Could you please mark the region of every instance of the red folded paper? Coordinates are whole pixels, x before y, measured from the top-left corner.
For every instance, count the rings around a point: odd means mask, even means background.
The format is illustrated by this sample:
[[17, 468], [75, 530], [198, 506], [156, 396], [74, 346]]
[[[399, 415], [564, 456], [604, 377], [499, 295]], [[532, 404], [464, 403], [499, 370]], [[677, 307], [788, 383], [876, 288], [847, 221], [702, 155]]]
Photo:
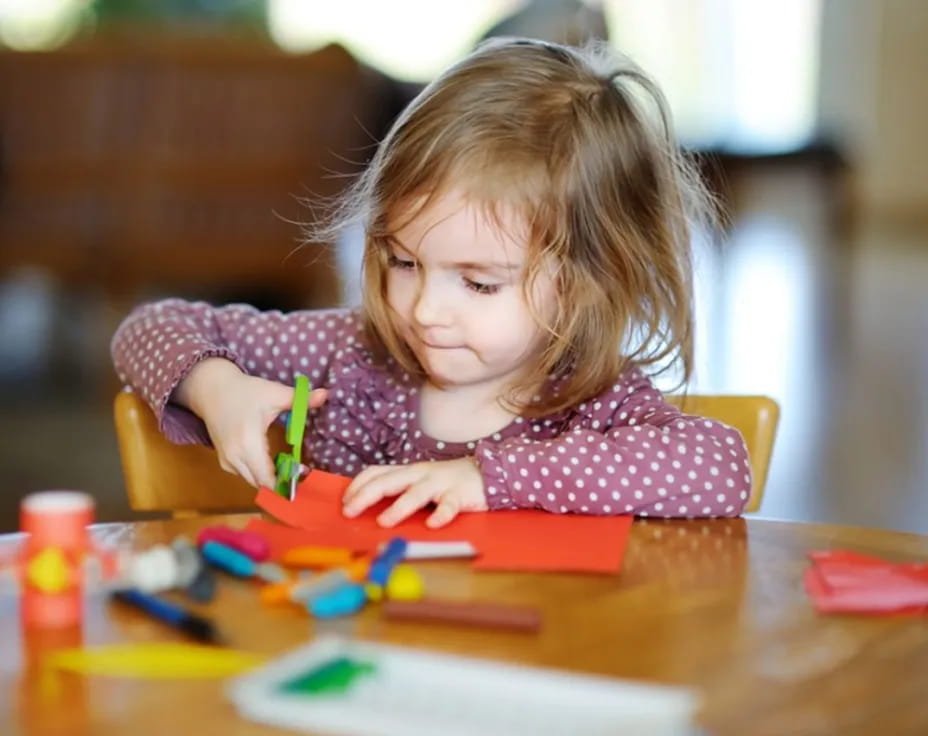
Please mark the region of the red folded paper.
[[819, 612], [847, 612], [879, 614], [902, 613], [928, 613], [928, 565], [916, 563], [895, 563], [845, 550], [812, 551], [809, 555], [812, 562], [804, 577], [805, 588]]
[[562, 571], [615, 573], [619, 572], [632, 521], [630, 516], [590, 516], [571, 514], [556, 514], [535, 510], [521, 510], [461, 514], [445, 527], [433, 530], [424, 525], [429, 511], [420, 511], [394, 527], [384, 528], [376, 524], [376, 516], [393, 501], [385, 501], [354, 519], [343, 516], [341, 498], [351, 479], [315, 470], [299, 485], [294, 499], [289, 501], [266, 489], [261, 489], [256, 498], [257, 506], [295, 529], [253, 520], [248, 527], [268, 538], [274, 552], [300, 545], [340, 546], [359, 551], [372, 551], [379, 543], [400, 535], [411, 541], [469, 541], [480, 553], [473, 567], [482, 570]]

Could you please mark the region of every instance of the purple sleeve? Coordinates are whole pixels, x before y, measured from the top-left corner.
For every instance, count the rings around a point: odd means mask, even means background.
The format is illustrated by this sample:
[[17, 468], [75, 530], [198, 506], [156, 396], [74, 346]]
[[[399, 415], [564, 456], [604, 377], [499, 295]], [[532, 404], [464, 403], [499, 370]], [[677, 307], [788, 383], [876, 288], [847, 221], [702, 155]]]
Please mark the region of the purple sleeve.
[[175, 443], [209, 443], [204, 424], [190, 411], [169, 401], [174, 389], [197, 363], [209, 357], [220, 357], [232, 361], [247, 374], [291, 384], [298, 372], [310, 376], [314, 386], [324, 385], [327, 366], [338, 343], [355, 341], [356, 316], [348, 310], [299, 311], [285, 314], [277, 311], [262, 312], [246, 305], [211, 306], [205, 303], [171, 299], [139, 306], [120, 325], [112, 340], [111, 351], [116, 371], [121, 381], [141, 396], [154, 410], [163, 433]]
[[475, 455], [483, 475], [490, 508], [541, 508], [551, 511], [667, 517], [736, 516], [743, 511], [751, 492], [751, 472], [746, 446], [738, 431], [719, 422], [683, 414], [664, 401], [660, 393], [640, 371], [635, 370], [604, 394], [578, 407], [566, 429], [556, 438], [537, 440], [524, 437], [494, 442], [485, 440], [478, 443]]

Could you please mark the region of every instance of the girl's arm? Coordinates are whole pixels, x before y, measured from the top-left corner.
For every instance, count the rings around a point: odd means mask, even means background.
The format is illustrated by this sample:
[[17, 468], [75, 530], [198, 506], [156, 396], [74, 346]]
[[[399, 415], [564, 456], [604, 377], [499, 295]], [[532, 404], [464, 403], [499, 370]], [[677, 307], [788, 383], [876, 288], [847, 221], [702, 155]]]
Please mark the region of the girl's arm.
[[751, 472], [746, 446], [738, 431], [719, 422], [700, 417], [684, 415], [663, 400], [660, 393], [640, 371], [635, 370], [602, 395], [578, 407], [569, 427], [557, 438], [536, 441], [525, 437], [495, 442], [483, 440], [477, 445], [475, 456], [482, 473], [490, 508], [543, 508], [550, 511], [669, 517], [737, 516], [743, 511], [751, 493]]
[[[176, 443], [208, 443], [209, 439], [202, 422], [190, 411], [176, 402], [175, 390], [192, 369], [208, 358], [223, 358], [245, 373], [291, 386], [297, 373], [308, 374], [315, 388], [323, 386], [327, 377], [327, 367], [339, 346], [355, 340], [358, 329], [356, 316], [348, 310], [299, 311], [285, 314], [278, 311], [263, 312], [246, 305], [212, 306], [205, 303], [171, 299], [139, 306], [122, 323], [113, 337], [111, 351], [117, 375], [150, 405], [158, 418], [163, 434]], [[187, 397], [183, 404], [194, 406], [196, 401]]]

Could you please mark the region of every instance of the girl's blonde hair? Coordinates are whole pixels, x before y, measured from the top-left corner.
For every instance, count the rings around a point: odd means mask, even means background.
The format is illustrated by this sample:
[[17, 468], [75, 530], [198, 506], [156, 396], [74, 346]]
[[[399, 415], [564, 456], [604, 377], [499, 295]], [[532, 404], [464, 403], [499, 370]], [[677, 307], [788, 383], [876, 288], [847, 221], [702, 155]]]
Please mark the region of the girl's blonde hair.
[[[392, 356], [406, 371], [422, 374], [422, 368], [400, 336], [386, 301], [389, 238], [444, 192], [460, 189], [501, 226], [500, 205], [513, 206], [528, 226], [530, 238], [523, 290], [529, 305], [533, 283], [543, 269], [554, 274], [560, 304], [553, 324], [542, 324], [548, 336], [539, 357], [504, 402], [525, 416], [541, 416], [571, 407], [605, 390], [632, 362], [656, 373], [679, 362], [684, 383], [690, 376], [693, 350], [690, 237], [694, 222], [706, 219], [705, 195], [692, 168], [676, 146], [666, 102], [657, 86], [634, 64], [600, 46], [577, 48], [526, 39], [496, 39], [486, 42], [427, 86], [396, 120], [368, 167], [312, 239], [327, 239], [346, 223], [359, 220], [366, 229], [363, 306], [371, 349], [382, 359]], [[549, 377], [560, 377], [558, 392], [538, 391]], [[533, 403], [514, 398], [540, 393]]]

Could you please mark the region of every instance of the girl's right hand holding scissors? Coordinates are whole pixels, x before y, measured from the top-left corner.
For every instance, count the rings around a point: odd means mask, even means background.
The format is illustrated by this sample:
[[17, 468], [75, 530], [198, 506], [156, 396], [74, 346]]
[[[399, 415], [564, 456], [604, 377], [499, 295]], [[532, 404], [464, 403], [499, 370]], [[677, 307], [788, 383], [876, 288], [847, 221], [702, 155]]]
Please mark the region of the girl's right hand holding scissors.
[[[279, 415], [291, 408], [294, 396], [294, 387], [245, 374], [232, 362], [223, 358], [207, 358], [193, 367], [174, 392], [172, 401], [187, 407], [203, 420], [217, 453], [220, 465], [227, 472], [238, 474], [254, 487], [274, 488], [276, 483], [275, 473], [267, 438], [267, 430]], [[317, 408], [325, 402], [327, 393], [325, 389], [315, 389], [309, 395], [309, 408]]]

